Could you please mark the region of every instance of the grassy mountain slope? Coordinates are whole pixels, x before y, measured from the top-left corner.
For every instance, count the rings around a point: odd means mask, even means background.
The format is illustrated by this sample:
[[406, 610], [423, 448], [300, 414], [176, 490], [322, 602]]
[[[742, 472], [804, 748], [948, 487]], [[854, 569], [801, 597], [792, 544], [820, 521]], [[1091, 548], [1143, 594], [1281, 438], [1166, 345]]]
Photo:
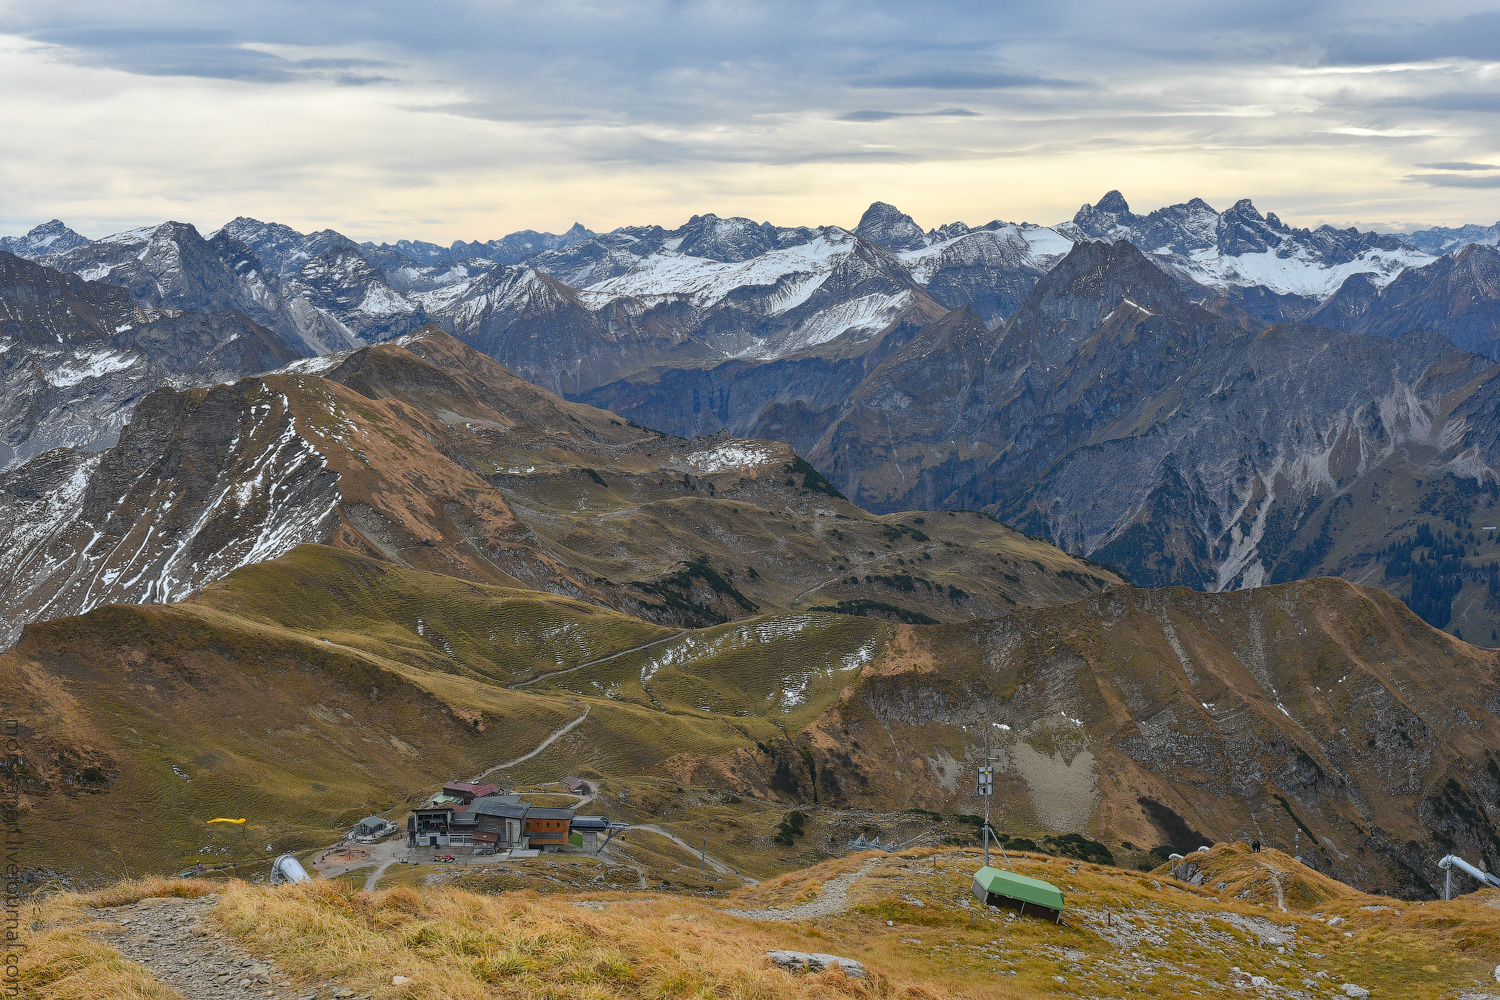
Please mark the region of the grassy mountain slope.
[[305, 546], [278, 560], [240, 570], [190, 601], [167, 607], [107, 607], [77, 618], [29, 626], [19, 647], [0, 657], [0, 694], [16, 708], [29, 744], [22, 782], [35, 866], [79, 872], [82, 859], [114, 858], [123, 872], [246, 854], [236, 832], [205, 825], [214, 816], [248, 816], [249, 848], [312, 848], [370, 811], [395, 810], [444, 779], [478, 773], [525, 752], [586, 711], [584, 721], [508, 776], [536, 782], [571, 773], [673, 789], [647, 816], [679, 800], [697, 810], [738, 797], [703, 834], [731, 838], [735, 814], [807, 806], [972, 813], [968, 784], [988, 725], [1000, 763], [997, 822], [1002, 828], [1180, 849], [1229, 838], [1295, 842], [1315, 867], [1363, 886], [1414, 895], [1432, 894], [1431, 862], [1451, 849], [1494, 868], [1500, 857], [1488, 817], [1500, 799], [1500, 730], [1489, 707], [1500, 702], [1495, 656], [1434, 631], [1385, 594], [1326, 579], [1225, 595], [1123, 589], [1055, 608], [1018, 609], [1003, 619], [924, 627], [825, 613], [775, 613], [683, 632], [561, 596], [456, 580], [323, 546]]

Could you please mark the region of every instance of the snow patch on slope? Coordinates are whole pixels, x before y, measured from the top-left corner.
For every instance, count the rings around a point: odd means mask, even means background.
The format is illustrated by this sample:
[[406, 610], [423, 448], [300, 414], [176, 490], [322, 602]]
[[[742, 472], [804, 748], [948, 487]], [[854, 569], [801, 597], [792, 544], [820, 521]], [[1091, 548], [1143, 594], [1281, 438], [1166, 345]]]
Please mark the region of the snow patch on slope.
[[1416, 250], [1368, 250], [1348, 262], [1331, 266], [1320, 263], [1303, 251], [1282, 257], [1271, 251], [1233, 256], [1223, 255], [1214, 249], [1205, 249], [1175, 265], [1199, 283], [1217, 287], [1261, 285], [1274, 292], [1324, 299], [1331, 295], [1353, 274], [1366, 274], [1377, 287], [1385, 287], [1407, 266], [1421, 266], [1434, 260], [1431, 256]]
[[77, 351], [71, 359], [45, 376], [49, 383], [57, 387], [72, 387], [92, 378], [102, 377], [112, 373], [126, 370], [140, 363], [141, 359], [132, 354], [111, 350]]
[[736, 290], [745, 287], [770, 287], [787, 282], [772, 298], [766, 315], [779, 315], [805, 302], [827, 277], [839, 258], [851, 251], [854, 241], [846, 232], [825, 234], [801, 245], [771, 251], [742, 262], [724, 262], [663, 250], [644, 257], [625, 273], [587, 286], [587, 291], [604, 296], [658, 297], [679, 296], [702, 308], [715, 305]]
[[768, 447], [747, 442], [729, 442], [711, 449], [688, 454], [683, 461], [697, 473], [710, 474], [760, 466], [778, 461], [776, 453]]

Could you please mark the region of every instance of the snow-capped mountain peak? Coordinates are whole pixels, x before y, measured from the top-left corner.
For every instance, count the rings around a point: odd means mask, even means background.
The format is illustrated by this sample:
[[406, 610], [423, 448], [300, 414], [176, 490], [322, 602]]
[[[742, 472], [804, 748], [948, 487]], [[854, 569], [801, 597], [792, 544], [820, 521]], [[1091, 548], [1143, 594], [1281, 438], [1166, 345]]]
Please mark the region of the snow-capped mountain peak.
[[1223, 289], [1263, 288], [1276, 295], [1312, 300], [1312, 304], [1332, 294], [1351, 274], [1366, 274], [1378, 287], [1392, 280], [1403, 268], [1428, 263], [1432, 257], [1391, 235], [1322, 226], [1314, 230], [1289, 227], [1275, 214], [1262, 215], [1247, 197], [1221, 213], [1201, 199], [1161, 208], [1146, 215], [1135, 214], [1119, 191], [1111, 191], [1096, 205], [1083, 205], [1071, 221], [1054, 228], [1071, 240], [1094, 239], [1125, 240], [1200, 283]]
[[915, 222], [912, 217], [903, 213], [893, 205], [882, 202], [874, 202], [864, 213], [854, 232], [861, 237], [893, 251], [907, 251], [919, 249], [928, 245], [929, 237]]
[[32, 229], [22, 237], [0, 237], [0, 250], [28, 259], [36, 259], [58, 255], [89, 243], [88, 239], [70, 228], [57, 218]]

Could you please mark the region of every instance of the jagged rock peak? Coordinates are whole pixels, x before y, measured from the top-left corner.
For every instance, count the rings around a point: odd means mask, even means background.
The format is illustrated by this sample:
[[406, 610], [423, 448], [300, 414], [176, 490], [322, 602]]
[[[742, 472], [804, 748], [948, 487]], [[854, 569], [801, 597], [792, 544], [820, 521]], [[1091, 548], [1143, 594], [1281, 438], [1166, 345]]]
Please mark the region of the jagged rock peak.
[[866, 210], [854, 231], [860, 237], [890, 250], [905, 250], [918, 249], [927, 245], [927, 236], [911, 217], [890, 204], [876, 201]]
[[33, 228], [22, 237], [0, 237], [0, 250], [29, 258], [62, 254], [91, 242], [58, 219], [54, 219]]
[[1125, 215], [1130, 214], [1130, 207], [1119, 190], [1110, 190], [1094, 207], [1096, 211]]

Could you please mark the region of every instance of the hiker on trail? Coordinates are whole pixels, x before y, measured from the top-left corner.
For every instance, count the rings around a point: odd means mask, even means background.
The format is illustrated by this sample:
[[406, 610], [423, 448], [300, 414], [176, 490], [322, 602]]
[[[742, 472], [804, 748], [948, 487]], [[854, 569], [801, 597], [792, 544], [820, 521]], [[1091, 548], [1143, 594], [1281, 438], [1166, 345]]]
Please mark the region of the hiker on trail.
[[1252, 853], [1259, 853], [1261, 850], [1261, 842], [1257, 839], [1252, 842], [1251, 846], [1252, 848]]

